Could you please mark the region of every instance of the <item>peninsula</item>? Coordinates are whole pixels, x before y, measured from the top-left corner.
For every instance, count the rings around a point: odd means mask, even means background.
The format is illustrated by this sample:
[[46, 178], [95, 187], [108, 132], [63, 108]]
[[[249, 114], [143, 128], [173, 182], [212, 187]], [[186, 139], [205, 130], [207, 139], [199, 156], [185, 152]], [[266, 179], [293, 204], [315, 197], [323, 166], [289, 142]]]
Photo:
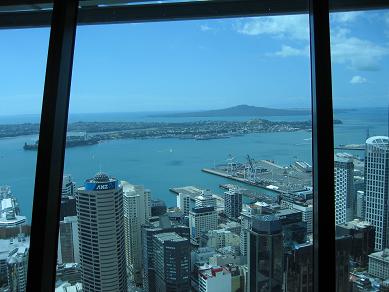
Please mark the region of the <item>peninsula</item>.
[[[73, 137], [72, 141], [68, 138], [67, 147], [71, 147], [96, 144], [101, 141], [119, 139], [151, 139], [166, 138], [189, 139], [199, 140], [222, 139], [256, 133], [281, 132], [291, 132], [303, 130], [307, 131], [311, 131], [311, 121], [286, 121], [277, 122], [261, 119], [255, 119], [246, 121], [205, 121], [183, 122], [80, 122], [70, 123], [68, 126], [68, 132], [84, 132], [84, 138], [77, 138]], [[25, 135], [39, 134], [39, 124], [19, 124], [17, 125], [0, 125], [0, 138], [5, 137], [13, 137]], [[36, 150], [38, 142], [34, 146], [24, 145], [24, 149], [29, 150]], [[341, 124], [341, 121], [335, 119], [334, 124]]]

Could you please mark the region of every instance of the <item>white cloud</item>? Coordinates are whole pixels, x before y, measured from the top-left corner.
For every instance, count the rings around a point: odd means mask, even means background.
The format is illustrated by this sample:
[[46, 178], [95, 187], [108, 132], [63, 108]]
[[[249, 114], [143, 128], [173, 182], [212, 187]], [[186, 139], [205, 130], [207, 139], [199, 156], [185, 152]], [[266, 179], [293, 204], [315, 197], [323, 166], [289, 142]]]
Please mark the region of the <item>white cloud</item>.
[[389, 54], [389, 47], [385, 47], [374, 43], [368, 40], [363, 40], [356, 37], [349, 36], [349, 30], [345, 29], [336, 29], [331, 37], [331, 53], [333, 62], [343, 64], [348, 64], [352, 69], [363, 71], [373, 71], [379, 69], [379, 63], [382, 58]]
[[203, 31], [207, 31], [212, 30], [211, 27], [210, 27], [207, 25], [200, 25], [200, 30]]
[[242, 34], [249, 35], [268, 35], [278, 37], [285, 37], [293, 39], [302, 40], [309, 40], [309, 19], [307, 15], [289, 15], [287, 16], [281, 16], [259, 17], [243, 21], [239, 21], [235, 27], [236, 31]]
[[330, 16], [330, 20], [333, 22], [343, 24], [353, 22], [362, 15], [363, 15], [363, 12], [357, 11], [354, 11], [350, 12], [343, 12], [331, 13]]
[[354, 75], [350, 81], [351, 84], [359, 84], [366, 83], [367, 81], [367, 79], [361, 76], [357, 75], [355, 77]]
[[[353, 22], [359, 17], [367, 17], [361, 12], [348, 12], [346, 13], [334, 13], [332, 17], [333, 24], [331, 26], [331, 54], [333, 63], [344, 64], [357, 71], [373, 71], [379, 69], [381, 60], [389, 54], [389, 46], [376, 43], [366, 39], [362, 39], [351, 35], [349, 30], [344, 27], [349, 23]], [[267, 54], [269, 56], [287, 57], [309, 55], [309, 19], [307, 15], [291, 15], [287, 16], [277, 16], [252, 18], [248, 20], [240, 20], [234, 27], [235, 31], [242, 34], [254, 36], [266, 35], [283, 39], [288, 39], [301, 44], [305, 49], [300, 49], [287, 44], [283, 44], [281, 50]], [[384, 21], [389, 25], [389, 12], [384, 17]]]
[[277, 56], [282, 57], [301, 56], [309, 56], [309, 46], [306, 46], [306, 47], [302, 49], [294, 48], [290, 46], [286, 45], [282, 45], [282, 49], [274, 53], [268, 54], [269, 55]]

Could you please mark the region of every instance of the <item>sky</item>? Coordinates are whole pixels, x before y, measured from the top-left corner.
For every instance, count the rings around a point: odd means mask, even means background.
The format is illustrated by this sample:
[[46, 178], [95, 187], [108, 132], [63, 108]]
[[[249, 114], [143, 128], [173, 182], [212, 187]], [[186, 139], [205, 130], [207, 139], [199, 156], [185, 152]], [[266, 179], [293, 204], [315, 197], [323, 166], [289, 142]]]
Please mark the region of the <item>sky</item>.
[[[259, 17], [207, 20], [85, 26], [79, 26], [77, 30], [72, 82], [70, 108], [70, 113], [123, 112], [181, 111], [216, 109], [243, 104], [279, 108], [310, 108], [310, 75], [308, 15]], [[377, 11], [337, 13], [331, 14], [331, 43], [334, 108], [378, 107], [387, 106], [389, 101], [389, 10]], [[44, 84], [46, 62], [49, 38], [49, 28], [34, 29], [0, 30], [0, 115], [33, 114], [40, 113]]]

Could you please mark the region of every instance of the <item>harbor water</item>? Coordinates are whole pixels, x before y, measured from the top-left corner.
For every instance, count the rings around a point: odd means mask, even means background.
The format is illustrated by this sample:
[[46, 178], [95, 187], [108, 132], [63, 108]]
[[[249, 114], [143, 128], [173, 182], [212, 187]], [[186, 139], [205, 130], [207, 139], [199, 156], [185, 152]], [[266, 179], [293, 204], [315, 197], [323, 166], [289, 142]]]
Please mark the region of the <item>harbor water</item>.
[[[210, 190], [218, 194], [222, 194], [223, 190], [219, 188], [219, 184], [232, 183], [237, 183], [224, 178], [202, 172], [201, 168], [210, 168], [216, 165], [226, 163], [230, 153], [237, 161], [244, 162], [248, 153], [253, 159], [270, 159], [283, 166], [287, 166], [297, 160], [303, 160], [311, 164], [311, 132], [307, 131], [292, 132], [261, 133], [224, 139], [206, 140], [191, 140], [169, 139], [119, 140], [105, 141], [96, 145], [71, 148], [66, 148], [65, 167], [65, 173], [70, 174], [78, 186], [82, 184], [84, 180], [91, 177], [97, 172], [101, 170], [121, 180], [125, 180], [135, 184], [141, 184], [151, 190], [152, 197], [164, 200], [168, 206], [175, 206], [176, 198], [174, 194], [169, 192], [169, 188], [191, 185], [201, 188]], [[10, 185], [19, 202], [22, 214], [30, 220], [31, 214], [36, 162], [36, 151], [23, 151], [24, 142], [30, 143], [36, 140], [37, 136], [24, 136], [22, 137], [0, 139], [0, 185]], [[365, 142], [368, 126], [370, 135], [388, 135], [387, 109], [380, 109], [362, 109], [336, 114], [335, 118], [339, 119], [344, 123], [335, 126], [335, 144], [360, 144]], [[70, 120], [101, 121], [115, 121], [115, 113], [114, 114], [79, 115], [70, 117]], [[146, 118], [141, 115], [119, 114], [116, 119], [121, 121], [148, 120], [155, 121], [159, 119]], [[37, 117], [29, 116], [23, 120], [19, 117], [0, 118], [0, 123], [36, 122]], [[271, 120], [309, 120], [309, 116], [293, 117], [270, 117]], [[260, 192], [272, 192], [241, 184], [239, 185]], [[349, 151], [356, 155], [363, 156], [363, 151]], [[169, 122], [182, 121], [182, 119], [168, 118]], [[228, 120], [220, 116], [219, 120]], [[249, 118], [240, 116], [240, 120]]]

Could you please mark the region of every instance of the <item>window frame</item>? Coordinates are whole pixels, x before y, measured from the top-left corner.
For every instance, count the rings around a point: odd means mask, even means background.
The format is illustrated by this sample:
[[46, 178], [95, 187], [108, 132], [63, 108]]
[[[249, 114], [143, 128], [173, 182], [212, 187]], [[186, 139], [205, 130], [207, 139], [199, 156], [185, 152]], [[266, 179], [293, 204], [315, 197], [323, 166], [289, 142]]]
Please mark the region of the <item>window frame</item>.
[[[22, 0], [20, 1], [4, 1], [0, 7], [7, 5], [11, 12], [0, 12], [0, 29], [51, 26], [39, 138], [39, 143], [34, 192], [29, 260], [27, 283], [27, 291], [54, 291], [55, 284], [60, 204], [71, 81], [74, 48], [77, 25], [200, 19], [309, 13], [311, 62], [312, 149], [314, 201], [313, 223], [314, 273], [314, 291], [335, 291], [335, 214], [334, 189], [334, 158], [332, 93], [329, 12], [378, 9], [389, 8], [389, 0], [257, 0], [223, 0], [150, 4], [136, 4], [128, 6], [103, 7], [89, 6], [85, 2], [94, 2], [98, 3], [103, 1], [54, 0], [53, 9], [18, 11], [12, 12], [12, 5], [29, 5], [38, 3], [51, 6], [52, 1]], [[328, 273], [328, 266], [333, 267], [332, 273]], [[320, 197], [319, 193], [326, 194]]]

